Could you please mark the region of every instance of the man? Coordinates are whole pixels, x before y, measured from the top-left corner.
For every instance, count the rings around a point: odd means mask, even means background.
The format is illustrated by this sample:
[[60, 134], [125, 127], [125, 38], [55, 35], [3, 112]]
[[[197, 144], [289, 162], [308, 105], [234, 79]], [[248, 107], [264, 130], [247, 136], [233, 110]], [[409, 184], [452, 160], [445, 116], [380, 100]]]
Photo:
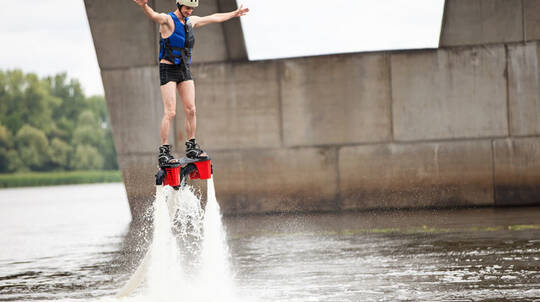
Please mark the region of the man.
[[164, 13], [157, 13], [147, 4], [148, 0], [133, 0], [141, 7], [143, 11], [151, 20], [160, 25], [160, 49], [159, 58], [160, 86], [164, 108], [164, 115], [161, 123], [160, 132], [161, 144], [158, 159], [160, 164], [176, 161], [170, 153], [170, 146], [168, 142], [168, 136], [170, 132], [170, 125], [176, 114], [176, 90], [179, 93], [185, 114], [185, 127], [187, 136], [186, 147], [186, 156], [190, 158], [204, 158], [208, 155], [200, 148], [195, 139], [196, 123], [195, 96], [195, 88], [190, 69], [192, 51], [194, 44], [193, 29], [209, 24], [224, 22], [232, 18], [245, 15], [249, 10], [241, 5], [237, 10], [226, 13], [218, 13], [202, 17], [192, 16], [193, 11], [198, 5], [198, 0], [176, 0], [177, 8], [174, 12]]

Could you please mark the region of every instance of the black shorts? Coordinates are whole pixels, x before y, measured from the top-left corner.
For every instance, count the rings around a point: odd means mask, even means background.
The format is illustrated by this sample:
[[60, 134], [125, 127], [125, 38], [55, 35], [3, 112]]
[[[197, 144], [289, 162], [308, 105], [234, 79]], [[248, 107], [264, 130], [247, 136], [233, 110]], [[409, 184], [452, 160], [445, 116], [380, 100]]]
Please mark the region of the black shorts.
[[189, 80], [193, 79], [190, 69], [184, 64], [179, 64], [177, 65], [161, 63], [159, 64], [160, 80], [160, 85], [164, 85], [171, 81], [178, 83]]

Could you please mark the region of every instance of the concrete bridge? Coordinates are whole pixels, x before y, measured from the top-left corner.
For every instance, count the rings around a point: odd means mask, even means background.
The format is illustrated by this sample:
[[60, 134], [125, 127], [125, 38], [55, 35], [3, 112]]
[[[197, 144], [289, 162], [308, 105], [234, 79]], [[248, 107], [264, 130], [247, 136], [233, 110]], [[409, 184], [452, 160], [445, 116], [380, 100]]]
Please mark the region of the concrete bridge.
[[[517, 205], [540, 204], [540, 79], [539, 74], [540, 0], [447, 0], [439, 49], [375, 52], [253, 62], [248, 61], [239, 20], [198, 29], [193, 69], [197, 88], [198, 138], [213, 157], [218, 198], [225, 212], [234, 214], [271, 212], [357, 210], [386, 207], [397, 208], [436, 206]], [[158, 30], [132, 1], [84, 0], [100, 67], [120, 165], [134, 217], [149, 204], [153, 194], [159, 126], [162, 114], [157, 65]], [[201, 15], [232, 10], [237, 6], [233, 0], [204, 0], [196, 13]], [[175, 7], [173, 0], [150, 0], [149, 4], [158, 11], [168, 11]], [[178, 113], [176, 123], [177, 130], [183, 129], [183, 114]], [[183, 142], [172, 138], [179, 153], [183, 150]]]

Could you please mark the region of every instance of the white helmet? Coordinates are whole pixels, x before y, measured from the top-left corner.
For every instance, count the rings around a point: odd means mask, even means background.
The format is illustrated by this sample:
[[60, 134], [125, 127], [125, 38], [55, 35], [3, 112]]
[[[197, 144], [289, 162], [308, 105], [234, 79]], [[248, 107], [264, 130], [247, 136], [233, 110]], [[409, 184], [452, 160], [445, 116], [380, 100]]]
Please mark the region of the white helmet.
[[198, 0], [176, 0], [177, 5], [183, 5], [194, 8], [198, 6]]

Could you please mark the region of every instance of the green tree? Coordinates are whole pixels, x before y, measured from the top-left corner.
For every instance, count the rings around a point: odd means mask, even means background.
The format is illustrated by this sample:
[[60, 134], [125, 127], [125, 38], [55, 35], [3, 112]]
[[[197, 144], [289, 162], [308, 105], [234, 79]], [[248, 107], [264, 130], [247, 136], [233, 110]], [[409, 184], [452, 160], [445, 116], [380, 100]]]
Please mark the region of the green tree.
[[73, 152], [73, 148], [66, 142], [59, 138], [52, 138], [50, 146], [50, 160], [52, 165], [57, 168], [64, 168], [69, 167], [70, 160]]
[[[100, 145], [95, 145], [99, 152], [104, 157], [104, 169], [110, 170], [114, 169], [118, 169], [117, 158], [117, 154], [115, 148], [111, 129], [105, 100], [103, 96], [93, 96], [86, 99], [87, 106], [97, 120], [98, 124], [97, 124], [102, 130], [100, 141]], [[85, 119], [88, 121], [88, 117], [83, 118], [82, 115], [87, 113], [83, 112], [79, 118], [79, 126]], [[92, 123], [86, 122], [87, 126]]]
[[48, 142], [44, 132], [29, 125], [24, 125], [17, 133], [15, 138], [17, 151], [23, 165], [21, 169], [25, 167], [35, 170], [44, 170], [45, 167], [49, 159], [48, 152]]
[[12, 136], [10, 132], [4, 125], [0, 124], [0, 148], [4, 148], [8, 149], [12, 147]]
[[7, 128], [1, 124], [0, 125], [0, 172], [8, 172], [9, 170], [9, 150], [12, 146], [12, 141], [11, 134]]
[[8, 161], [9, 162], [8, 167], [8, 172], [23, 171], [28, 171], [29, 169], [23, 162], [18, 152], [14, 149], [10, 149], [7, 153]]
[[0, 70], [0, 120], [4, 121], [4, 119], [7, 114], [7, 102], [8, 94], [7, 90], [8, 84], [7, 86], [8, 81], [8, 77], [6, 73], [4, 71]]
[[43, 131], [47, 134], [54, 124], [52, 113], [62, 102], [59, 98], [50, 95], [47, 82], [38, 78], [36, 74], [31, 73], [27, 74], [23, 74], [20, 70], [14, 70], [3, 74], [0, 78], [5, 78], [2, 80], [3, 89], [0, 96], [2, 98], [0, 112], [0, 120], [12, 133], [16, 133], [26, 124], [30, 125]]
[[74, 79], [68, 79], [66, 73], [62, 73], [46, 79], [48, 82], [51, 95], [60, 99], [61, 99], [61, 103], [52, 113], [53, 120], [60, 121], [57, 124], [57, 130], [62, 134], [62, 138], [67, 141], [70, 141], [76, 126], [76, 121], [80, 113], [86, 108], [85, 97], [79, 82]]
[[115, 170], [119, 169], [119, 167], [117, 161], [117, 154], [115, 149], [113, 137], [112, 132], [110, 128], [108, 128], [105, 134], [105, 136], [104, 145], [101, 153], [103, 154], [104, 158], [104, 169], [109, 170]]
[[[69, 79], [65, 73], [45, 78], [40, 78], [32, 73], [24, 73], [19, 70], [0, 71], [0, 172], [20, 170], [45, 170], [80, 169], [87, 166], [94, 168], [98, 166], [107, 169], [117, 169], [118, 167], [105, 100], [103, 96], [85, 97], [79, 82], [74, 79]], [[78, 151], [78, 161], [86, 162], [84, 165], [72, 163], [75, 159]], [[90, 159], [82, 159], [86, 153]]]
[[89, 145], [95, 148], [99, 148], [103, 141], [104, 137], [103, 138], [104, 132], [93, 113], [89, 110], [85, 110], [80, 114], [78, 119], [77, 126], [74, 131], [73, 136], [72, 143], [75, 145]]
[[103, 164], [104, 162], [103, 158], [99, 153], [95, 147], [87, 145], [80, 145], [77, 146], [73, 160], [71, 162], [72, 168], [79, 170], [98, 170], [103, 168]]
[[97, 119], [100, 124], [105, 124], [105, 127], [109, 128], [109, 119], [108, 117], [106, 104], [105, 100], [103, 96], [92, 96], [86, 99], [87, 108], [92, 111], [92, 112]]

